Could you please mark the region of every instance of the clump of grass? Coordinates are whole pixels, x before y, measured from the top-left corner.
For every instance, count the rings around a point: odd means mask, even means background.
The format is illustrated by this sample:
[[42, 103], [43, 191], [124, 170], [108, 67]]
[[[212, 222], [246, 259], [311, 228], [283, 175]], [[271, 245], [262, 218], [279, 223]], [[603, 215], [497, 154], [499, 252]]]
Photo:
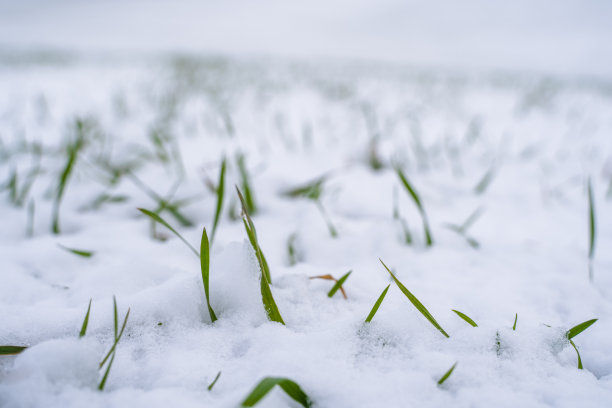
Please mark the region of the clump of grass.
[[241, 182], [241, 187], [244, 192], [244, 204], [249, 214], [255, 214], [257, 210], [257, 206], [256, 204], [251, 186], [250, 178], [245, 162], [245, 156], [240, 153], [236, 157], [236, 163], [239, 171]]
[[[341, 288], [344, 283], [348, 278], [352, 272], [352, 270], [350, 270], [339, 279], [337, 281], [333, 286], [328, 293], [328, 297], [333, 297], [336, 292]], [[346, 294], [343, 293], [343, 294], [346, 300]]]
[[592, 282], [593, 278], [592, 263], [594, 257], [596, 236], [596, 218], [594, 204], [593, 192], [592, 187], [591, 180], [589, 177], [588, 182], [588, 191], [589, 213], [589, 251], [588, 255], [589, 259], [589, 277]]
[[566, 339], [567, 339], [577, 353], [578, 365], [578, 369], [583, 369], [582, 360], [577, 347], [572, 339], [576, 336], [581, 333], [597, 321], [599, 319], [592, 319], [581, 323], [575, 326], [568, 330], [565, 334]]
[[463, 237], [467, 242], [470, 246], [476, 249], [480, 247], [479, 242], [475, 239], [467, 234], [468, 229], [479, 219], [483, 212], [482, 207], [478, 207], [461, 225], [451, 224], [449, 223], [445, 225], [445, 227]]
[[433, 246], [433, 238], [431, 232], [426, 214], [421, 200], [418, 194], [402, 171], [399, 167], [394, 168], [402, 184], [405, 188], [409, 195], [413, 200], [420, 214], [422, 219], [426, 242], [426, 246]]
[[399, 281], [391, 271], [384, 263], [381, 259], [379, 259], [381, 263], [391, 276], [394, 281], [398, 287], [415, 307], [428, 321], [446, 337], [450, 337], [438, 323], [435, 319], [422, 303]]
[[3, 346], [0, 346], [0, 355], [15, 355], [20, 353], [26, 349], [28, 348], [25, 346], [1, 345]]
[[437, 383], [439, 386], [443, 384], [451, 375], [456, 367], [458, 363], [456, 361], [447, 372], [439, 379]]
[[84, 337], [86, 334], [90, 314], [92, 299], [90, 299], [87, 311], [79, 334], [79, 337]]
[[226, 158], [223, 158], [221, 165], [219, 176], [219, 180], [216, 189], [217, 200], [213, 225], [211, 236], [211, 245], [212, 245], [220, 218], [223, 202], [225, 186]]
[[212, 323], [217, 320], [217, 318], [210, 304], [209, 287], [210, 265], [210, 248], [207, 233], [205, 228], [203, 228], [200, 250], [199, 252], [179, 233], [173, 228], [162, 218], [158, 214], [142, 208], [137, 209], [149, 217], [153, 220], [163, 225], [176, 235], [200, 260], [203, 285], [204, 285], [205, 297], [206, 303]]
[[208, 392], [209, 390], [210, 392], [219, 379], [221, 375], [221, 371], [219, 371], [214, 379], [211, 383], [207, 388]]
[[457, 310], [452, 309], [452, 311], [456, 313], [459, 317], [465, 321], [473, 327], [477, 327], [478, 326], [475, 321], [465, 314]]
[[89, 251], [87, 250], [70, 248], [60, 244], [58, 244], [58, 247], [68, 252], [78, 256], [86, 258], [90, 258], [94, 255], [94, 251]]
[[261, 270], [260, 283], [260, 288], [262, 296], [262, 301], [269, 320], [285, 324], [278, 308], [272, 294], [270, 286], [271, 282], [271, 277], [269, 268], [267, 262], [259, 244], [258, 241], [255, 227], [249, 215], [246, 203], [244, 198], [238, 187], [236, 186], [237, 193], [241, 203], [243, 221], [247, 235], [254, 251]]
[[370, 323], [378, 310], [381, 304], [385, 297], [390, 286], [390, 283], [383, 291], [375, 303], [370, 312], [366, 318], [365, 323]]
[[116, 355], [116, 350], [118, 343], [122, 336], [126, 326], [130, 311], [129, 307], [120, 330], [118, 333], [118, 325], [117, 308], [116, 299], [113, 295], [114, 335], [114, 342], [110, 349], [99, 365], [99, 368], [102, 369], [109, 358], [108, 364], [100, 383], [99, 384], [98, 388], [101, 392], [104, 388], [109, 374]]
[[260, 381], [244, 400], [241, 405], [245, 407], [250, 407], [254, 406], [272, 390], [277, 385], [290, 397], [305, 408], [308, 408], [312, 406], [312, 401], [297, 383], [287, 378], [279, 377], [266, 377]]

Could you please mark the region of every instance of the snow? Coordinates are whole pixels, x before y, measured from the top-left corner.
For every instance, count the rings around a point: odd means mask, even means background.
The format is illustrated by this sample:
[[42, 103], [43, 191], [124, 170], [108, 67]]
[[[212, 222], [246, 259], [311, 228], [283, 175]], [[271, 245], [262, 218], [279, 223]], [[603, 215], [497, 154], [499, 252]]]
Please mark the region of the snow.
[[[612, 89], [606, 81], [497, 72], [477, 76], [462, 70], [423, 69], [389, 64], [246, 58], [155, 59], [74, 58], [0, 66], [1, 181], [17, 168], [20, 186], [34, 162], [23, 143], [43, 145], [41, 169], [24, 208], [11, 204], [7, 190], [1, 196], [0, 344], [30, 346], [21, 355], [0, 357], [0, 405], [10, 407], [92, 407], [237, 406], [263, 376], [283, 376], [296, 380], [318, 407], [399, 406], [511, 407], [602, 407], [612, 402], [612, 358], [609, 351], [612, 316], [612, 201], [608, 193], [612, 155]], [[147, 186], [164, 197], [180, 179], [175, 199], [197, 197], [182, 210], [195, 226], [183, 227], [166, 211], [161, 215], [198, 248], [203, 227], [211, 231], [216, 199], [203, 180], [216, 181], [222, 155], [229, 159], [224, 210], [212, 249], [210, 294], [219, 321], [209, 322], [198, 260], [183, 243], [159, 225], [157, 231], [169, 237], [164, 243], [150, 238], [150, 223], [135, 208], [155, 209], [157, 203], [128, 176], [109, 186], [96, 160], [105, 156], [120, 164], [154, 151], [148, 132], [165, 123], [182, 160], [164, 163], [151, 156], [132, 172]], [[267, 321], [259, 290], [259, 270], [241, 221], [229, 218], [229, 209], [238, 203], [233, 186], [240, 180], [235, 161], [236, 152], [244, 152], [259, 210], [252, 217], [272, 274], [272, 290], [286, 326]], [[61, 235], [50, 233], [52, 198], [66, 159], [62, 146], [72, 134], [77, 116], [97, 123], [78, 159], [61, 206]], [[371, 324], [363, 323], [379, 294], [391, 281], [378, 259], [382, 258], [451, 336], [447, 339], [424, 319], [393, 283]], [[113, 342], [112, 295], [117, 297], [120, 322], [129, 307], [130, 316], [104, 391], [96, 390], [102, 375], [97, 366]], [[282, 192], [328, 173], [321, 201], [339, 234], [333, 239], [316, 205], [307, 199], [287, 199]], [[419, 214], [390, 165], [400, 165], [421, 196], [434, 235], [434, 246], [426, 249]], [[590, 177], [594, 190], [598, 232], [591, 283], [588, 265], [588, 203], [585, 180]], [[481, 244], [476, 250], [444, 224], [460, 224], [479, 206], [485, 211], [468, 232]], [[567, 329], [590, 318], [600, 319], [576, 339], [585, 369], [577, 370], [576, 354], [562, 336]], [[308, 278], [329, 273], [338, 278], [349, 270], [354, 271], [344, 285], [349, 299], [326, 297], [333, 282]], [[393, 190], [415, 241], [406, 246], [398, 220], [393, 219]], [[375, 172], [367, 163], [372, 131], [378, 134], [378, 154], [385, 167]], [[103, 192], [128, 196], [127, 201], [105, 204], [94, 210], [85, 208]], [[278, 389], [259, 403], [263, 407], [295, 405]], [[485, 193], [476, 194], [473, 188], [492, 167], [496, 173]], [[26, 236], [28, 199], [35, 200], [34, 236]], [[295, 233], [299, 263], [289, 264], [287, 240]], [[77, 338], [90, 298], [93, 304], [86, 337]], [[96, 252], [91, 258], [81, 258], [59, 248], [57, 244]], [[459, 309], [480, 325], [473, 329], [450, 310]], [[441, 387], [436, 382], [456, 361], [457, 369]], [[223, 374], [211, 392], [206, 389], [220, 370]]]

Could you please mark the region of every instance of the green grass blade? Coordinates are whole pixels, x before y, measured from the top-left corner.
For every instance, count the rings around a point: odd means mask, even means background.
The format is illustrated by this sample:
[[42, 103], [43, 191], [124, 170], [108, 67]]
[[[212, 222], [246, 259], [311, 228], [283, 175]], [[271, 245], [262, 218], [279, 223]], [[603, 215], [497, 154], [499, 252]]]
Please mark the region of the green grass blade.
[[157, 222], [163, 225], [176, 235], [179, 239], [187, 245], [199, 259], [200, 255], [196, 249], [181, 235], [164, 220], [157, 214], [148, 210], [141, 208], [137, 209], [152, 219]]
[[76, 249], [70, 248], [60, 244], [57, 246], [66, 251], [81, 257], [88, 258], [92, 257], [95, 253], [92, 251], [84, 250], [80, 249]]
[[77, 158], [78, 152], [80, 148], [80, 143], [77, 142], [74, 146], [69, 146], [68, 151], [68, 160], [60, 176], [58, 184], [57, 191], [53, 205], [52, 214], [52, 232], [55, 234], [60, 234], [59, 214], [61, 202], [65, 191], [66, 186], [73, 169], [74, 164]]
[[343, 284], [348, 278], [352, 272], [352, 271], [353, 270], [349, 271], [345, 274], [336, 282], [328, 293], [328, 297], [333, 297], [336, 292], [341, 288]]
[[238, 154], [236, 160], [239, 171], [241, 178], [241, 186], [244, 193], [244, 201], [248, 210], [249, 214], [255, 214], [257, 209], [250, 184], [250, 178], [246, 166], [245, 162], [245, 158], [243, 154]]
[[117, 345], [123, 334], [130, 312], [130, 311], [129, 307], [125, 317], [120, 331], [118, 335], [115, 335], [115, 339], [114, 342], [109, 351], [103, 359], [99, 365], [99, 368], [101, 368], [111, 355], [115, 352]]
[[92, 300], [90, 299], [88, 307], [82, 326], [81, 330], [79, 334], [79, 337], [84, 337], [86, 333], [89, 319], [91, 306]]
[[297, 198], [301, 197], [306, 198], [313, 200], [318, 200], [322, 193], [323, 189], [323, 184], [327, 179], [327, 174], [318, 178], [303, 185], [286, 190], [282, 194], [287, 197], [292, 198]]
[[118, 331], [118, 316], [117, 307], [116, 298], [113, 294], [113, 309], [114, 333], [114, 337], [115, 341], [117, 341]]
[[595, 216], [594, 201], [591, 180], [589, 177], [588, 182], [588, 190], [589, 212], [589, 259], [592, 259], [594, 255], [595, 247], [596, 231]]
[[245, 201], [238, 187], [236, 186], [237, 193], [241, 203], [242, 207], [243, 222], [250, 242], [253, 248], [261, 270], [260, 284], [260, 288], [262, 296], [262, 301], [269, 320], [278, 322], [284, 325], [285, 324], [271, 292], [270, 283], [271, 283], [269, 267], [258, 242], [255, 227], [248, 213]]
[[226, 160], [227, 159], [223, 158], [220, 171], [219, 179], [216, 191], [217, 195], [217, 201], [210, 242], [212, 246], [222, 210], [224, 196], [225, 184]]
[[513, 326], [513, 331], [517, 330], [516, 329], [517, 322], [518, 316], [517, 312], [515, 315], [515, 318]]
[[572, 346], [576, 352], [577, 353], [578, 365], [578, 369], [583, 369], [583, 366], [580, 354], [579, 353], [578, 349], [574, 342], [570, 339], [569, 341]]
[[367, 317], [365, 321], [366, 323], [370, 323], [377, 312], [381, 304], [385, 297], [390, 286], [390, 283], [383, 291], [375, 303]]
[[26, 349], [28, 347], [22, 346], [2, 345], [4, 346], [0, 346], [0, 355], [15, 355], [20, 353]]
[[210, 304], [209, 285], [210, 263], [210, 252], [209, 243], [205, 227], [203, 228], [201, 244], [200, 253], [200, 258], [202, 278], [203, 282], [206, 301], [210, 317], [212, 322], [216, 322], [217, 318]]
[[565, 335], [568, 339], [572, 339], [573, 338], [585, 330], [598, 320], [599, 319], [593, 319], [586, 321], [577, 325], [570, 329], [565, 333]]
[[384, 263], [381, 259], [379, 259], [382, 264], [391, 276], [399, 288], [405, 295], [409, 300], [426, 319], [446, 337], [448, 338], [449, 336], [425, 307], [403, 284], [399, 281], [391, 271]]
[[474, 320], [473, 320], [468, 316], [461, 312], [457, 310], [452, 309], [452, 311], [456, 313], [458, 316], [469, 324], [474, 327], [476, 327], [478, 326]]
[[396, 171], [399, 178], [406, 190], [413, 200], [420, 214], [422, 219], [425, 237], [427, 246], [433, 246], [433, 239], [426, 214], [420, 198], [418, 194], [402, 171], [399, 167], [396, 167]]
[[452, 367], [439, 379], [437, 383], [438, 385], [442, 385], [450, 376], [453, 372], [457, 365], [457, 361], [456, 363], [454, 363]]
[[491, 167], [485, 174], [482, 178], [474, 188], [474, 192], [477, 194], [481, 194], [485, 192], [486, 191], [493, 180], [495, 176], [495, 169]]
[[265, 397], [272, 388], [277, 385], [281, 387], [289, 396], [304, 407], [308, 408], [312, 406], [312, 402], [308, 396], [297, 383], [287, 378], [275, 377], [267, 377], [262, 379], [245, 399], [241, 405], [245, 407], [250, 407], [254, 406], [264, 397]]
[[325, 222], [328, 228], [329, 233], [332, 238], [336, 238], [338, 235], [338, 233], [330, 218], [322, 204], [320, 200], [316, 200], [315, 203]]
[[113, 353], [108, 365], [106, 369], [102, 379], [98, 387], [99, 391], [103, 391], [111, 368], [115, 358], [115, 353]]
[[208, 391], [211, 391], [214, 386], [217, 382], [221, 375], [221, 371], [219, 371], [216, 376], [212, 382], [207, 388]]

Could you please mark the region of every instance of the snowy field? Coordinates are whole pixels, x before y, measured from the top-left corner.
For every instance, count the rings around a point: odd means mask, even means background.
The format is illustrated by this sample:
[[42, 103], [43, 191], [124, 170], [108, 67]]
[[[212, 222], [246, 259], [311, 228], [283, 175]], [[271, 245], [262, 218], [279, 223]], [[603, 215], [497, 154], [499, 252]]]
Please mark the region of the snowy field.
[[[285, 377], [297, 382], [316, 407], [605, 407], [612, 403], [612, 82], [492, 71], [475, 75], [458, 70], [422, 69], [390, 64], [245, 58], [100, 59], [51, 54], [6, 55], [0, 68], [0, 272], [0, 346], [28, 346], [22, 353], [0, 356], [0, 407], [236, 407], [264, 376]], [[253, 199], [249, 211], [271, 274], [271, 292], [285, 324], [270, 321], [262, 300], [262, 269], [245, 230], [235, 186]], [[136, 209], [155, 211], [199, 252], [203, 227], [211, 237], [219, 197], [224, 197], [210, 255], [210, 304], [218, 319], [213, 324], [206, 303], [200, 260], [175, 234]], [[379, 258], [434, 317], [439, 330], [404, 295]], [[257, 407], [300, 406], [277, 387]], [[584, 367], [578, 370], [578, 355], [566, 336], [569, 329], [589, 319], [600, 319], [573, 339]], [[309, 278], [329, 274], [338, 279], [352, 270], [342, 289], [328, 298], [333, 281]], [[110, 358], [100, 368], [129, 309], [125, 330]], [[370, 323], [364, 321], [387, 284], [388, 292]], [[406, 177], [422, 206], [421, 212], [398, 174]], [[594, 242], [590, 251], [590, 208], [594, 208]], [[78, 337], [91, 300], [86, 335]], [[118, 303], [118, 330], [113, 315], [113, 295]], [[454, 372], [439, 386], [438, 381], [457, 362]], [[452, 309], [471, 317], [477, 328], [462, 319]], [[222, 162], [225, 166], [223, 194], [219, 185]], [[428, 245], [423, 219], [427, 221], [432, 245]], [[103, 392], [98, 389], [111, 360]]]

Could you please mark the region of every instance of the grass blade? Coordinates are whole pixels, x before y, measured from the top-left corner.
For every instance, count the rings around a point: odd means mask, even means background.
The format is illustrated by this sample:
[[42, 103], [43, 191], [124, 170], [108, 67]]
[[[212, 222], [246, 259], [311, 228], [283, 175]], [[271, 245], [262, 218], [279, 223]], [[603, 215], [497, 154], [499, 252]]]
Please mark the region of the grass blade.
[[598, 320], [599, 319], [592, 319], [587, 321], [586, 321], [577, 325], [570, 329], [565, 333], [566, 338], [570, 339], [570, 340], [585, 330]]
[[222, 210], [223, 201], [224, 197], [226, 164], [226, 160], [227, 159], [223, 158], [220, 171], [219, 179], [216, 191], [217, 195], [217, 201], [212, 231], [211, 236], [211, 247], [214, 240], [215, 235]]
[[578, 349], [574, 342], [570, 339], [569, 341], [572, 346], [576, 352], [577, 353], [578, 365], [578, 369], [583, 369], [583, 365], [581, 359]]
[[381, 304], [385, 297], [390, 286], [390, 283], [383, 291], [375, 303], [367, 317], [365, 321], [366, 323], [370, 323], [378, 310]]
[[513, 331], [517, 330], [516, 329], [517, 322], [518, 316], [517, 312], [515, 315], [515, 318], [513, 326]]
[[250, 180], [248, 172], [246, 166], [245, 162], [245, 158], [243, 154], [237, 154], [236, 160], [240, 175], [241, 179], [241, 186], [244, 193], [244, 201], [247, 209], [250, 214], [256, 214], [257, 209], [253, 195], [250, 185]]
[[351, 270], [341, 277], [334, 285], [328, 293], [328, 297], [333, 297], [336, 292], [342, 287], [342, 285], [348, 278], [352, 272], [352, 270]]
[[433, 246], [433, 239], [425, 211], [420, 198], [418, 194], [404, 174], [400, 168], [396, 166], [396, 171], [402, 183], [406, 190], [413, 200], [421, 216], [426, 240], [426, 246]]
[[219, 371], [216, 376], [212, 382], [207, 388], [208, 391], [211, 391], [214, 386], [217, 382], [221, 375], [221, 371]]
[[277, 385], [281, 387], [289, 396], [304, 407], [308, 408], [312, 406], [312, 402], [308, 396], [297, 383], [287, 378], [277, 377], [267, 377], [262, 379], [245, 399], [241, 405], [245, 407], [250, 407], [254, 406], [264, 397], [265, 397], [272, 388]]
[[278, 322], [284, 325], [284, 322], [272, 294], [270, 286], [271, 281], [269, 268], [262, 251], [258, 243], [255, 227], [248, 213], [245, 201], [238, 187], [236, 186], [237, 193], [239, 197], [242, 207], [242, 212], [243, 222], [250, 242], [253, 248], [261, 270], [260, 284], [260, 288], [262, 296], [262, 301], [269, 320]]
[[173, 228], [164, 220], [157, 214], [148, 210], [141, 208], [137, 209], [152, 219], [157, 222], [163, 225], [176, 235], [179, 239], [187, 245], [199, 259], [200, 255], [196, 249], [184, 238]]
[[455, 363], [454, 363], [452, 367], [439, 379], [437, 383], [438, 385], [442, 385], [450, 376], [453, 372], [456, 366], [457, 366], [457, 362]]
[[481, 194], [485, 192], [486, 191], [493, 180], [495, 176], [495, 169], [491, 167], [485, 174], [482, 178], [474, 188], [474, 192], [477, 194]]
[[102, 379], [98, 387], [99, 390], [103, 392], [109, 373], [115, 358], [115, 353], [113, 353], [112, 356], [111, 360], [110, 360], [108, 365], [106, 369]]
[[59, 215], [60, 207], [67, 183], [72, 172], [74, 164], [81, 146], [81, 142], [77, 141], [75, 144], [68, 147], [68, 160], [62, 172], [58, 183], [57, 192], [53, 203], [52, 216], [52, 230], [53, 234], [59, 234], [60, 232]]
[[379, 259], [382, 264], [391, 276], [399, 288], [405, 295], [409, 300], [426, 319], [446, 337], [450, 337], [438, 323], [435, 319], [420, 301], [399, 281], [391, 271], [384, 263], [381, 259]]
[[210, 258], [210, 254], [209, 243], [205, 227], [203, 228], [201, 244], [200, 253], [200, 258], [202, 278], [203, 282], [206, 301], [210, 317], [212, 322], [216, 322], [217, 318], [210, 304], [209, 289]]
[[0, 355], [15, 355], [20, 353], [26, 349], [28, 347], [22, 346], [2, 345], [4, 346], [0, 346]]
[[452, 309], [452, 311], [456, 313], [458, 316], [469, 324], [474, 327], [476, 327], [478, 326], [474, 320], [473, 320], [468, 316], [461, 312], [457, 310]]
[[118, 335], [116, 333], [115, 335], [115, 339], [113, 344], [109, 351], [103, 359], [101, 363], [99, 364], [99, 368], [102, 368], [104, 364], [112, 354], [114, 354], [117, 345], [123, 334], [130, 312], [130, 311], [129, 307], [125, 317], [120, 331]]
[[595, 236], [596, 232], [595, 219], [595, 214], [593, 194], [591, 181], [589, 177], [588, 182], [588, 189], [589, 211], [589, 259], [593, 258], [595, 247]]
[[90, 313], [91, 306], [92, 300], [90, 299], [88, 308], [84, 319], [80, 333], [79, 332], [79, 337], [81, 337], [85, 336], [87, 329]]
[[330, 218], [322, 204], [320, 200], [316, 200], [315, 203], [325, 222], [328, 228], [329, 233], [332, 238], [336, 238], [338, 235], [337, 231]]
[[92, 257], [95, 253], [92, 251], [84, 250], [80, 249], [76, 249], [70, 248], [60, 244], [57, 246], [66, 251], [81, 257], [88, 258]]

